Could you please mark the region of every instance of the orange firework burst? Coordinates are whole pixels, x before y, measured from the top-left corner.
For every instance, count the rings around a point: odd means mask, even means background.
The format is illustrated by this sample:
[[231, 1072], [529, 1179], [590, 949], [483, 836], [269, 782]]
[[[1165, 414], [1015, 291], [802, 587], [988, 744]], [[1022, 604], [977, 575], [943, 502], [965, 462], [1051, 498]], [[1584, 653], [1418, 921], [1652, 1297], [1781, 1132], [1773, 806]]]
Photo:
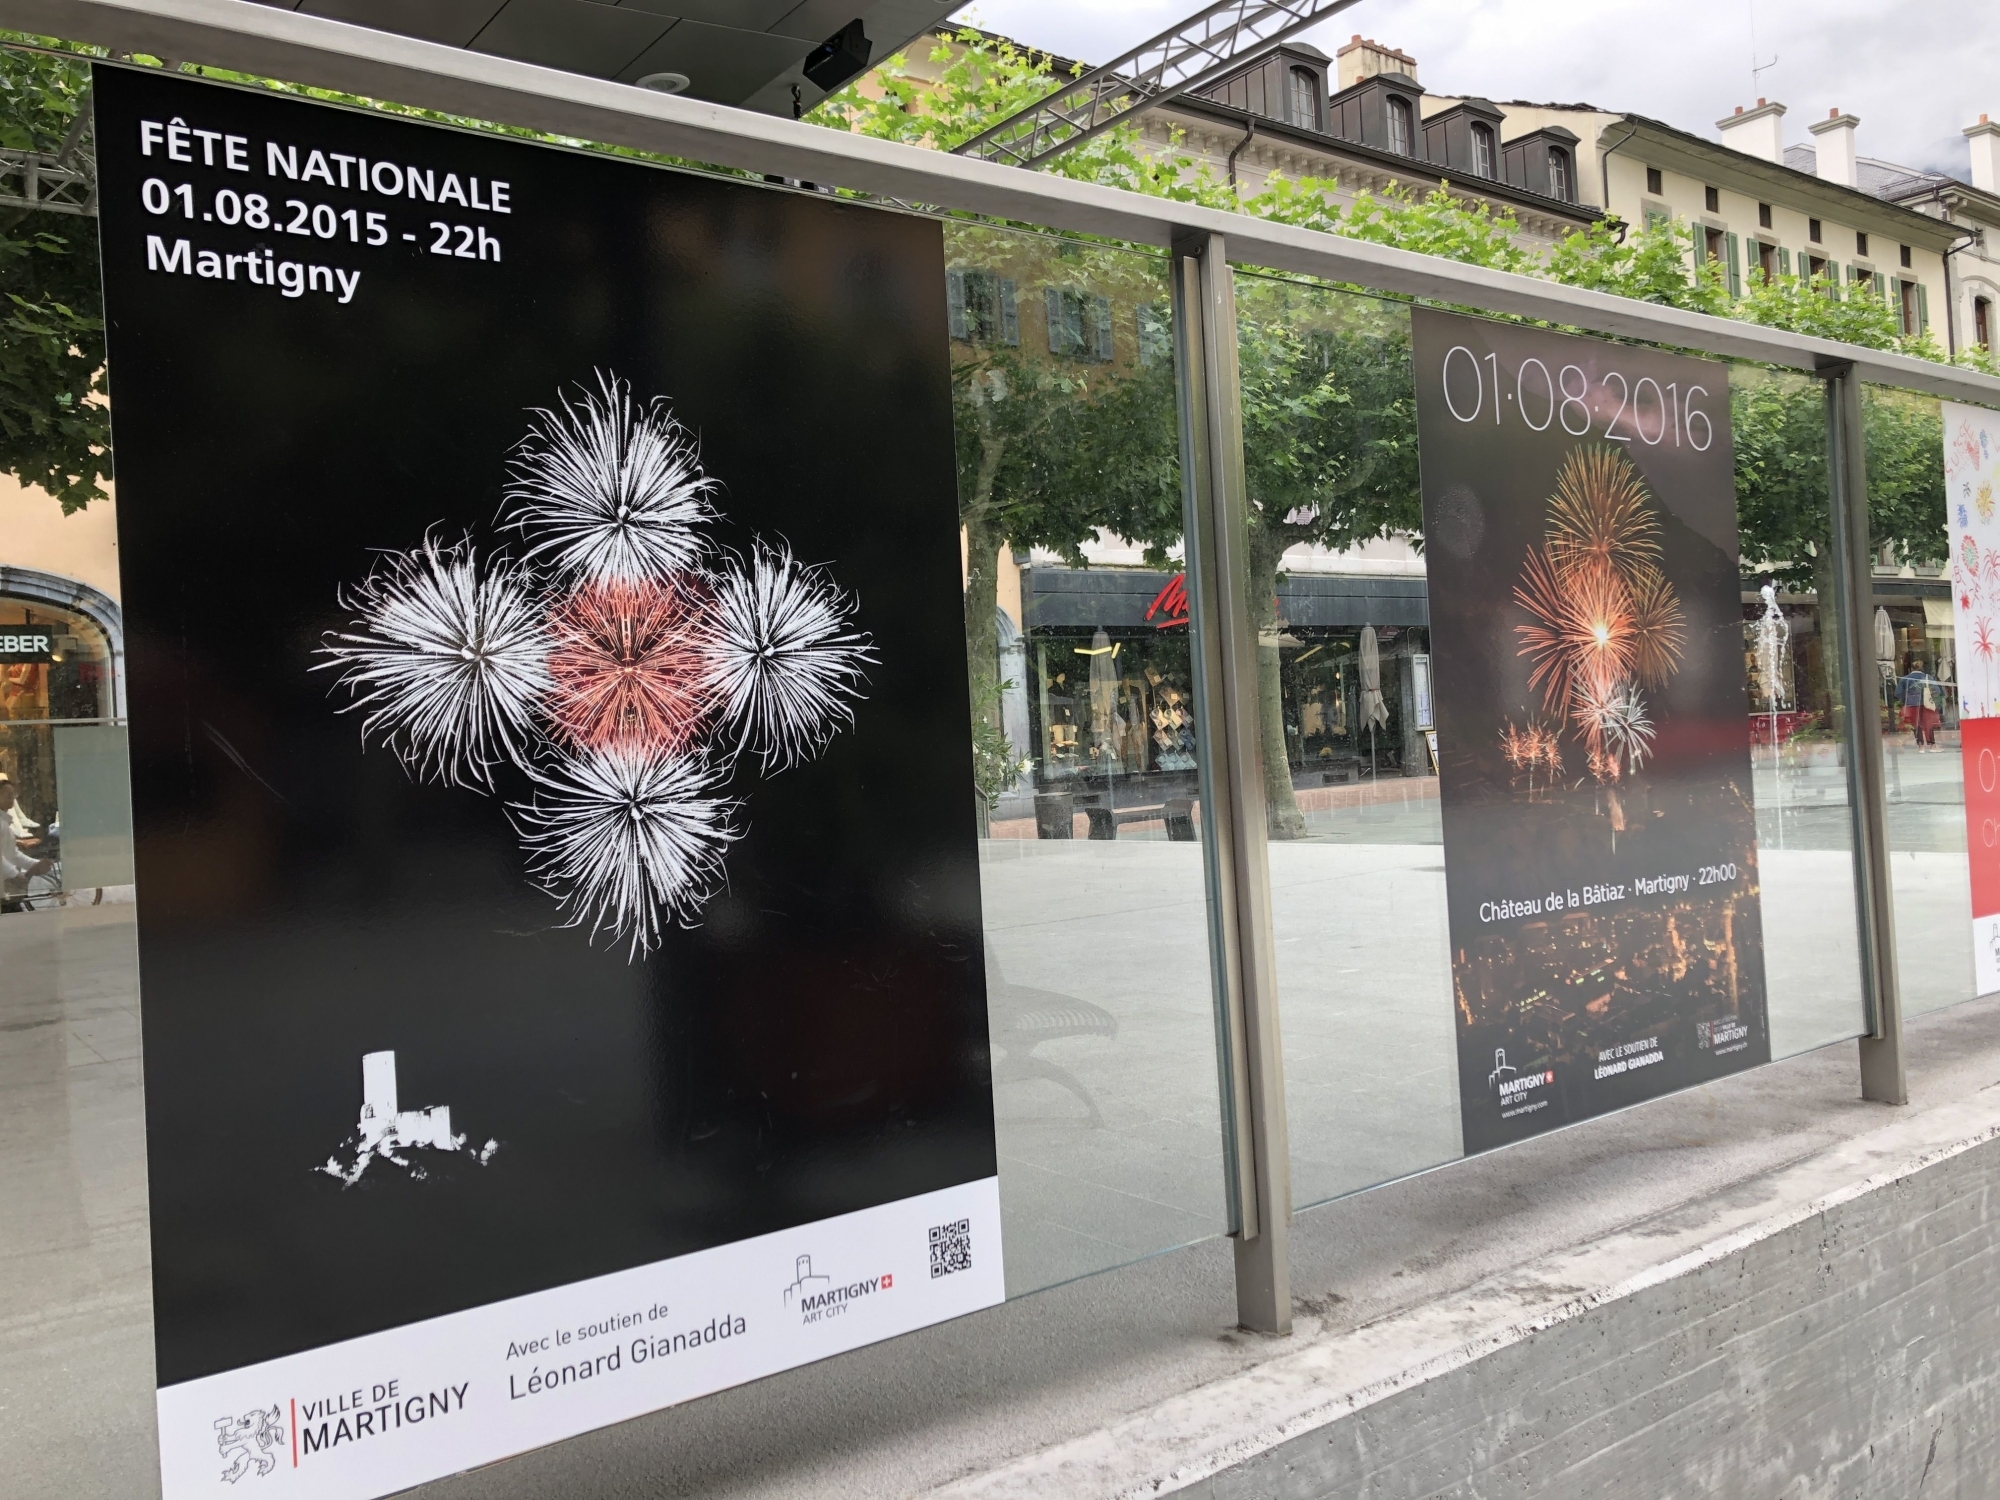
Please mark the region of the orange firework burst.
[[1632, 673], [1636, 646], [1630, 591], [1613, 565], [1592, 557], [1565, 569], [1548, 548], [1531, 550], [1515, 598], [1533, 617], [1535, 623], [1515, 627], [1523, 643], [1520, 652], [1534, 662], [1529, 685], [1541, 692], [1547, 709], [1558, 713], [1578, 686], [1605, 687]]
[[[1677, 669], [1688, 638], [1685, 613], [1661, 566], [1661, 529], [1644, 484], [1625, 453], [1603, 446], [1574, 452], [1564, 464], [1549, 504], [1547, 536], [1541, 546], [1531, 547], [1514, 598], [1530, 615], [1530, 623], [1516, 626], [1520, 654], [1532, 662], [1528, 686], [1541, 694], [1545, 709], [1569, 721], [1583, 741], [1590, 773], [1603, 782], [1639, 768], [1653, 732], [1639, 688], [1658, 691]], [[1643, 723], [1643, 739], [1632, 741], [1626, 730]]]
[[1630, 599], [1633, 634], [1632, 666], [1636, 675], [1646, 687], [1658, 690], [1676, 668], [1686, 642], [1685, 614], [1671, 585], [1657, 566], [1646, 565], [1629, 574], [1627, 584]]
[[550, 620], [553, 643], [548, 659], [551, 716], [558, 731], [582, 749], [672, 752], [682, 750], [702, 725], [714, 703], [700, 653], [699, 625], [704, 594], [691, 575], [675, 574], [660, 582], [611, 580], [586, 585], [563, 601]]
[[1561, 777], [1565, 768], [1564, 758], [1562, 754], [1559, 735], [1555, 730], [1547, 727], [1538, 727], [1533, 730], [1535, 745], [1542, 768], [1552, 779]]
[[1660, 526], [1648, 507], [1646, 489], [1623, 452], [1601, 446], [1577, 450], [1567, 459], [1558, 475], [1556, 492], [1549, 503], [1549, 552], [1565, 569], [1594, 560], [1609, 565], [1625, 576], [1657, 563], [1661, 553]]
[[1499, 748], [1511, 770], [1527, 774], [1531, 797], [1534, 793], [1536, 776], [1541, 773], [1550, 783], [1562, 775], [1564, 764], [1558, 735], [1552, 728], [1531, 721], [1526, 727], [1517, 726], [1508, 719], [1499, 737]]

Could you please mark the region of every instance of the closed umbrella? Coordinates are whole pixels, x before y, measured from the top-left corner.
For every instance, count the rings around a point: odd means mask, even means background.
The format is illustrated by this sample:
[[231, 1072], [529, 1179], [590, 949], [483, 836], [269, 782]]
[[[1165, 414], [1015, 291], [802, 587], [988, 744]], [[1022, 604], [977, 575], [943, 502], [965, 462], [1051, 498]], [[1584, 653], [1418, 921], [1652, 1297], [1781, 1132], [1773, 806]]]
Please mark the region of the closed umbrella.
[[1389, 717], [1380, 687], [1380, 660], [1378, 638], [1371, 625], [1365, 625], [1359, 640], [1360, 716], [1369, 729], [1371, 748], [1371, 775], [1375, 774], [1375, 728], [1377, 724], [1387, 725]]
[[1089, 660], [1088, 689], [1092, 729], [1100, 757], [1108, 772], [1115, 749], [1118, 674], [1111, 643], [1105, 630], [1100, 626], [1094, 634]]
[[1895, 658], [1895, 642], [1893, 629], [1885, 608], [1877, 607], [1874, 618], [1874, 634], [1876, 654], [1879, 662], [1893, 665]]
[[1874, 618], [1875, 647], [1882, 688], [1893, 717], [1896, 698], [1895, 689], [1897, 670], [1894, 632], [1885, 608], [1877, 607]]
[[1118, 673], [1112, 657], [1111, 643], [1105, 630], [1100, 626], [1093, 636], [1088, 674], [1088, 689], [1093, 731], [1101, 735], [1110, 733], [1116, 708]]

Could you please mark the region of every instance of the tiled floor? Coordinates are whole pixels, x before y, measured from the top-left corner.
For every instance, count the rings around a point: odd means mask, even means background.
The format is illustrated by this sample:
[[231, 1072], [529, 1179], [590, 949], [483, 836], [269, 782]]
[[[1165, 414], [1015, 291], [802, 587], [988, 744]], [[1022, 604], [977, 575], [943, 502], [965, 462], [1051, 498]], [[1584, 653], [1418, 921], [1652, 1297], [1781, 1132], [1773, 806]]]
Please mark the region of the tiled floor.
[[131, 905], [0, 916], [0, 1438], [8, 1493], [127, 1499], [155, 1492], [149, 1259], [138, 1015]]

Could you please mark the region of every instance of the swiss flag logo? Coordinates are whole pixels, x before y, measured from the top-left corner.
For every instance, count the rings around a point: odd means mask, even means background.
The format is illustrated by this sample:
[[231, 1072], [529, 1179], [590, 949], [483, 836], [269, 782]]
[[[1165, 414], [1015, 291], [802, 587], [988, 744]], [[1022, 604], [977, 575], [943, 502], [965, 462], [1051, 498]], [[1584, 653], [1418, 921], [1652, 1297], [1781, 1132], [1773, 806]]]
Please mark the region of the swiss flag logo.
[[889, 1273], [884, 1273], [880, 1279], [880, 1287], [885, 1290], [893, 1287], [893, 1274]]

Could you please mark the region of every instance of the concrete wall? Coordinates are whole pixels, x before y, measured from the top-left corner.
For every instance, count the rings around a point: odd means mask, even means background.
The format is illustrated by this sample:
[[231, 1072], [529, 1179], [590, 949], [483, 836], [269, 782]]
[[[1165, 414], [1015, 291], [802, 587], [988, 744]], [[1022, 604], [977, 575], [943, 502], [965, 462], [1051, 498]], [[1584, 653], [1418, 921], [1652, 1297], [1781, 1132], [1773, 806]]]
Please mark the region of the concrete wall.
[[1770, 1497], [1775, 1500], [1918, 1496], [1973, 1500], [2000, 1494], [2000, 1142], [1989, 1141], [1825, 1211], [1675, 1278], [1608, 1303], [1280, 1444], [1180, 1492], [1215, 1500], [1460, 1496]]

